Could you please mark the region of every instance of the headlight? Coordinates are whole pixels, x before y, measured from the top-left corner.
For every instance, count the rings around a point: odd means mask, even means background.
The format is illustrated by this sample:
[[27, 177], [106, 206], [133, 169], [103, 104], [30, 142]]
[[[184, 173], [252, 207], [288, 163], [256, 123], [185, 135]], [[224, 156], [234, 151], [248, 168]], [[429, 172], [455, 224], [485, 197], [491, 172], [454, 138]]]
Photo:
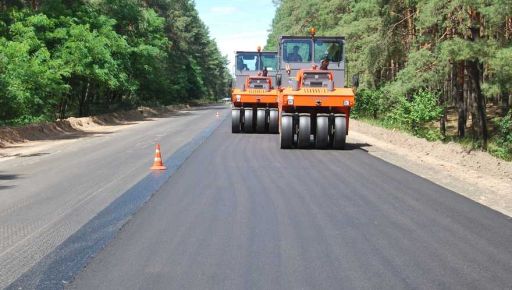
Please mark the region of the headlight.
[[350, 101], [346, 100], [343, 102], [344, 107], [345, 106], [349, 106], [350, 105]]
[[291, 96], [291, 95], [287, 97], [288, 105], [293, 105], [294, 103], [294, 96]]
[[241, 95], [236, 95], [236, 101], [239, 102], [240, 102], [241, 98]]

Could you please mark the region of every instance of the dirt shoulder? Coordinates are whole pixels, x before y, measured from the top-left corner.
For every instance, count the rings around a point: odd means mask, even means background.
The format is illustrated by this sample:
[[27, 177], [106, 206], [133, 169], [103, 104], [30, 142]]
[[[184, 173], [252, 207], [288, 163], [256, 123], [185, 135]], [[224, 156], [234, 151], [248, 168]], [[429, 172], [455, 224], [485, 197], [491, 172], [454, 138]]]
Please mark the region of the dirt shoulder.
[[25, 157], [35, 155], [49, 148], [59, 145], [74, 142], [84, 137], [95, 136], [112, 133], [129, 127], [154, 117], [163, 117], [177, 112], [177, 111], [191, 108], [187, 105], [174, 105], [160, 108], [139, 107], [138, 109], [95, 116], [79, 118], [72, 117], [67, 119], [52, 122], [16, 127], [0, 127], [0, 162], [17, 157]]
[[424, 139], [418, 138], [405, 133], [370, 125], [361, 121], [351, 120], [349, 137], [348, 141], [356, 144], [371, 154], [434, 182], [504, 214], [512, 217], [512, 162], [508, 162], [498, 159], [483, 151], [469, 151], [460, 145], [455, 143], [430, 142]]

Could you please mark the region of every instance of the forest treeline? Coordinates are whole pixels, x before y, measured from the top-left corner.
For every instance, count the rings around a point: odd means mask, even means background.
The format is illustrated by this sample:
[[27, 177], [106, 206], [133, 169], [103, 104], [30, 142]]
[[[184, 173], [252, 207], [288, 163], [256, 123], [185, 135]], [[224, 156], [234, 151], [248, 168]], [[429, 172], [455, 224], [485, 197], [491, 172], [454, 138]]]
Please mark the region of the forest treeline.
[[[429, 139], [448, 139], [471, 140], [473, 144], [489, 150], [500, 157], [512, 158], [512, 120], [511, 116], [512, 90], [512, 2], [508, 0], [406, 0], [273, 0], [277, 8], [266, 49], [276, 49], [279, 35], [307, 35], [308, 28], [315, 27], [320, 35], [342, 35], [346, 37], [346, 56], [349, 76], [358, 75], [360, 81], [354, 113], [357, 117], [371, 118], [387, 126], [401, 128]], [[452, 125], [450, 118], [452, 114], [455, 120]]]
[[231, 78], [227, 66], [227, 60], [220, 52], [215, 41], [209, 36], [208, 29], [200, 19], [193, 0], [0, 0], [0, 124], [19, 124], [75, 116], [82, 116], [101, 113], [143, 105], [165, 105], [199, 99], [217, 98], [227, 95]]

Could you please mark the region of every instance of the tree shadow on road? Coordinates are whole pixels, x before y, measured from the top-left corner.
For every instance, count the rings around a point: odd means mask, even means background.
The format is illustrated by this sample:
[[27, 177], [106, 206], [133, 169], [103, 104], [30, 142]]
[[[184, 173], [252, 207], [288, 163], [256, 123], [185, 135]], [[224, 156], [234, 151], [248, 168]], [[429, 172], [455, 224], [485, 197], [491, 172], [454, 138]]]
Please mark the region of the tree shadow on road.
[[16, 174], [9, 174], [0, 172], [0, 184], [0, 190], [6, 190], [15, 187], [14, 185], [7, 184], [3, 184], [3, 183], [7, 183], [8, 181], [12, 181], [20, 178], [20, 175]]
[[14, 180], [19, 178], [19, 175], [15, 174], [4, 174], [0, 172], [0, 181], [10, 180]]
[[43, 156], [51, 154], [47, 152], [38, 152], [40, 153], [24, 154], [26, 155], [20, 154], [14, 155], [17, 157], [25, 158], [30, 157], [36, 157]]

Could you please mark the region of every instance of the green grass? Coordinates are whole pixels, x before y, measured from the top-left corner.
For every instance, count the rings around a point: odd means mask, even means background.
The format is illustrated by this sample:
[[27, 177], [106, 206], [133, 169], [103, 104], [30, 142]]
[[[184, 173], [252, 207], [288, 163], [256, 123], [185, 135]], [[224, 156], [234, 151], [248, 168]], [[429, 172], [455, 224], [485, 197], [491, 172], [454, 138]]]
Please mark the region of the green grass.
[[487, 151], [492, 155], [498, 158], [508, 161], [512, 161], [512, 146], [506, 146], [508, 147], [500, 146], [499, 143], [494, 140], [491, 140], [488, 144], [488, 149]]
[[[454, 142], [459, 144], [468, 151], [482, 149], [482, 141], [476, 141], [471, 136], [463, 138], [460, 138], [456, 136], [447, 136], [443, 139], [438, 128], [421, 128], [414, 132], [400, 126], [395, 126], [381, 119], [376, 119], [365, 117], [358, 117], [356, 119], [372, 125], [388, 129], [392, 129], [431, 141], [441, 141], [444, 143]], [[491, 138], [488, 142], [487, 152], [493, 156], [506, 161], [512, 161], [512, 146], [502, 146], [495, 138]]]
[[28, 125], [33, 124], [38, 124], [50, 122], [52, 121], [50, 117], [44, 116], [37, 117], [29, 116], [24, 116], [19, 118], [11, 120], [3, 121], [5, 120], [0, 120], [0, 127], [4, 126], [15, 127], [19, 127]]

